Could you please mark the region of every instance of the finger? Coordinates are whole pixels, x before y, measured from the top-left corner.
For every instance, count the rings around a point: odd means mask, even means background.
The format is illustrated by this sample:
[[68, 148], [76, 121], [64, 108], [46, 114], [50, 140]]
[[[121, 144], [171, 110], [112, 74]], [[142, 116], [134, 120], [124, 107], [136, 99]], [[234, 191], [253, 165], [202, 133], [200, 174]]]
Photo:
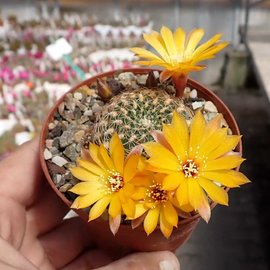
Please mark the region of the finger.
[[[7, 242], [0, 237], [0, 251], [1, 249], [0, 256], [0, 261], [2, 264], [6, 264], [15, 268], [12, 269], [20, 269], [37, 270], [37, 268], [21, 254], [20, 254], [18, 250], [17, 250]], [[0, 269], [7, 269], [1, 267]]]
[[[11, 265], [16, 265], [21, 259], [17, 258], [18, 255], [15, 255], [19, 252], [20, 256], [23, 256], [23, 258], [27, 258], [33, 265], [39, 266], [38, 269], [43, 270], [53, 269], [49, 262], [44, 254], [44, 250], [36, 239], [34, 229], [27, 225], [26, 224], [26, 212], [24, 207], [10, 198], [0, 197], [0, 238], [4, 240], [11, 246], [7, 247], [8, 246], [3, 247], [0, 242], [0, 262], [1, 260], [1, 256], [4, 256], [5, 262], [9, 261], [14, 263]], [[25, 266], [23, 269], [31, 269]], [[13, 247], [16, 251], [12, 252]], [[0, 265], [0, 269], [5, 269], [7, 268], [1, 268]], [[8, 256], [11, 255], [11, 258]]]
[[64, 220], [63, 223], [52, 231], [40, 237], [40, 241], [46, 252], [50, 261], [54, 265], [56, 269], [60, 268], [66, 265], [76, 258], [83, 250], [90, 247], [94, 245], [94, 242], [90, 236], [89, 231], [85, 222], [81, 220], [78, 216], [67, 220]]
[[23, 270], [20, 268], [11, 266], [5, 263], [1, 262], [0, 263], [0, 269], [9, 270]]
[[[117, 269], [126, 270], [180, 270], [180, 265], [176, 256], [172, 253], [168, 251], [159, 251], [161, 252], [138, 253], [133, 254], [123, 258], [108, 265], [95, 270], [119, 270]], [[88, 268], [81, 268], [86, 270]]]
[[34, 140], [19, 147], [18, 150], [11, 154], [6, 158], [0, 162], [0, 194], [13, 199], [23, 205], [28, 206], [32, 203], [36, 194], [40, 183], [44, 176], [42, 172], [39, 160], [38, 149], [38, 141]]
[[68, 206], [63, 203], [56, 194], [50, 187], [51, 186], [47, 185], [43, 188], [46, 189], [40, 194], [40, 198], [27, 210], [27, 222], [28, 226], [30, 226], [34, 228], [38, 235], [40, 235], [51, 230], [62, 222], [63, 218], [69, 210]]
[[88, 270], [103, 266], [108, 264], [112, 262], [112, 258], [107, 254], [103, 251], [97, 249], [93, 249], [85, 252], [69, 264], [61, 269], [62, 270], [82, 270], [86, 269]]
[[[26, 226], [25, 211], [24, 207], [23, 207], [13, 200], [9, 198], [1, 197], [0, 198], [0, 237], [8, 242], [17, 249], [21, 246], [24, 237]], [[17, 221], [19, 220], [20, 222]]]

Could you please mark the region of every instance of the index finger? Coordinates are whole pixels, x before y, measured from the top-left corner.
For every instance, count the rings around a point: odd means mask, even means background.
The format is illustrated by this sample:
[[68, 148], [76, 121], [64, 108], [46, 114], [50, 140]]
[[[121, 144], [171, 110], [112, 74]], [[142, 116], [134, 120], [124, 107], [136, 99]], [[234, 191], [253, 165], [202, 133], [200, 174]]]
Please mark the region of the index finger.
[[0, 162], [0, 196], [8, 197], [13, 199], [21, 204], [26, 206], [30, 206], [33, 202], [36, 196], [39, 187], [42, 182], [45, 183], [43, 173], [40, 164], [39, 160], [38, 147], [38, 139], [33, 140], [33, 141], [26, 143], [18, 148], [17, 150]]

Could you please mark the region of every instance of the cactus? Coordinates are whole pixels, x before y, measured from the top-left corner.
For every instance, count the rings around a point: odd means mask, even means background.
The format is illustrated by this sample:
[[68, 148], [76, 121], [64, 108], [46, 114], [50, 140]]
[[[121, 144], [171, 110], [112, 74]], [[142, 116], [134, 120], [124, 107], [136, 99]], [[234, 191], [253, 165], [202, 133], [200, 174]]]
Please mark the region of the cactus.
[[193, 113], [184, 103], [182, 99], [171, 96], [163, 90], [152, 88], [142, 87], [138, 89], [124, 92], [113, 97], [111, 99], [103, 108], [96, 117], [96, 121], [91, 132], [91, 141], [97, 144], [104, 144], [106, 148], [114, 132], [117, 132], [123, 143], [127, 154], [134, 146], [153, 140], [153, 139], [150, 133], [154, 130], [162, 130], [162, 123], [170, 123], [172, 118], [172, 112], [175, 110], [183, 115], [188, 120], [192, 118]]

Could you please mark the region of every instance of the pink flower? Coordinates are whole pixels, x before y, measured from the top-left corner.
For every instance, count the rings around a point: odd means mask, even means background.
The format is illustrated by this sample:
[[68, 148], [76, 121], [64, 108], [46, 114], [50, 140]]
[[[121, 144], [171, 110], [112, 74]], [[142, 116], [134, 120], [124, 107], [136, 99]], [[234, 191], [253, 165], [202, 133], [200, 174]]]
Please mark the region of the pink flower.
[[19, 78], [22, 80], [28, 80], [29, 78], [29, 73], [26, 71], [23, 71], [19, 72]]
[[24, 91], [22, 92], [25, 97], [30, 97], [32, 93], [31, 92], [29, 89], [24, 89], [26, 90], [22, 90]]
[[55, 73], [57, 74], [54, 74], [54, 79], [55, 81], [59, 81], [61, 79], [61, 75], [59, 73]]
[[16, 111], [16, 106], [13, 104], [8, 104], [7, 107], [8, 112], [13, 113], [17, 112]]
[[11, 93], [14, 99], [17, 99], [18, 98], [18, 94], [14, 91], [11, 92], [13, 93]]
[[68, 72], [64, 72], [63, 75], [63, 80], [65, 81], [69, 81], [69, 76]]

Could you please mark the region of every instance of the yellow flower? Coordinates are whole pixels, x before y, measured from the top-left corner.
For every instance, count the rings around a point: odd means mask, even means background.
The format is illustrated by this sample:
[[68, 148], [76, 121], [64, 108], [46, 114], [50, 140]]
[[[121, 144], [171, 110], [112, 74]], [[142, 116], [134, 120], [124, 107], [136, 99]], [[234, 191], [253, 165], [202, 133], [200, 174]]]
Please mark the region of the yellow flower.
[[162, 189], [162, 182], [165, 176], [166, 175], [160, 174], [155, 174], [151, 173], [146, 179], [145, 176], [142, 180], [140, 176], [135, 177], [132, 181], [136, 184], [141, 185], [136, 195], [134, 194], [141, 202], [137, 202], [136, 207], [135, 215], [133, 220], [138, 219], [143, 222], [144, 229], [148, 236], [154, 231], [158, 224], [160, 225], [160, 230], [167, 239], [172, 234], [173, 227], [177, 227], [178, 221], [178, 213], [175, 207], [173, 202], [174, 198], [174, 192], [172, 191]]
[[78, 161], [79, 166], [71, 169], [72, 175], [82, 181], [75, 185], [70, 191], [79, 195], [74, 201], [72, 205], [73, 208], [85, 208], [91, 206], [89, 214], [89, 221], [93, 220], [101, 216], [108, 206], [108, 212], [112, 225], [116, 218], [117, 220], [118, 226], [115, 233], [120, 225], [121, 215], [124, 214], [132, 217], [135, 213], [135, 204], [131, 197], [131, 195], [135, 192], [135, 188], [131, 181], [136, 173], [139, 157], [137, 154], [131, 155], [125, 160], [124, 155], [124, 149], [122, 143], [117, 134], [114, 134], [110, 142], [109, 149], [109, 154], [103, 145], [98, 146], [94, 144], [90, 144], [89, 151], [92, 161], [82, 159]]
[[164, 179], [162, 187], [164, 190], [175, 191], [176, 198], [180, 206], [186, 205], [190, 204], [207, 222], [210, 217], [210, 208], [207, 196], [215, 202], [224, 205], [228, 205], [228, 196], [223, 187], [228, 187], [232, 188], [250, 182], [242, 173], [232, 170], [239, 166], [244, 160], [240, 155], [231, 151], [236, 147], [240, 140], [241, 136], [233, 135], [228, 135], [227, 128], [221, 128], [221, 115], [218, 115], [207, 124], [201, 112], [197, 112], [193, 119], [189, 128], [185, 119], [174, 111], [171, 125], [164, 125], [162, 133], [164, 138], [160, 137], [157, 142], [151, 142], [144, 144], [144, 149], [150, 157], [148, 161], [148, 169], [155, 172], [164, 173], [167, 175]]
[[204, 35], [204, 29], [194, 29], [186, 38], [186, 34], [182, 28], [178, 27], [174, 33], [167, 27], [163, 26], [160, 31], [160, 33], [154, 31], [149, 34], [144, 34], [145, 41], [153, 47], [158, 54], [155, 54], [145, 49], [136, 47], [131, 49], [136, 55], [147, 60], [137, 62], [137, 64], [148, 66], [160, 66], [166, 69], [160, 75], [161, 81], [164, 81], [171, 77], [178, 77], [182, 75], [186, 76], [189, 72], [202, 70], [205, 67], [201, 65], [197, 65], [197, 63], [214, 57], [216, 53], [225, 48], [229, 44], [226, 42], [220, 42], [221, 34], [216, 34], [206, 42], [197, 47], [199, 43]]

